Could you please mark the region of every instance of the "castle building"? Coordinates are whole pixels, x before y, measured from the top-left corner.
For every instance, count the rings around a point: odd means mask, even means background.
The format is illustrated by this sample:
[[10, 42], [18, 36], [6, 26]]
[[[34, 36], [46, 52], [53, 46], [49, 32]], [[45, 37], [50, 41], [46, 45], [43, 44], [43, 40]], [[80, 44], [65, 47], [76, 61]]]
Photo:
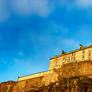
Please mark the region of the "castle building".
[[72, 62], [76, 62], [87, 61], [92, 60], [92, 45], [90, 46], [84, 47], [81, 45], [80, 44], [80, 48], [76, 50], [66, 53], [63, 51], [62, 50], [62, 54], [57, 56], [55, 56], [52, 58], [50, 60], [49, 70], [60, 67], [61, 66], [63, 65], [61, 64], [71, 63]]
[[35, 74], [22, 77], [19, 77], [18, 80], [19, 81], [30, 79], [43, 76], [48, 74], [53, 73], [53, 70], [60, 67], [64, 64], [70, 63], [73, 62], [79, 62], [88, 61], [92, 60], [92, 45], [90, 46], [84, 47], [81, 45], [80, 44], [80, 48], [73, 51], [67, 53], [62, 50], [62, 51], [61, 55], [58, 55], [51, 58], [50, 61], [49, 70], [47, 71]]

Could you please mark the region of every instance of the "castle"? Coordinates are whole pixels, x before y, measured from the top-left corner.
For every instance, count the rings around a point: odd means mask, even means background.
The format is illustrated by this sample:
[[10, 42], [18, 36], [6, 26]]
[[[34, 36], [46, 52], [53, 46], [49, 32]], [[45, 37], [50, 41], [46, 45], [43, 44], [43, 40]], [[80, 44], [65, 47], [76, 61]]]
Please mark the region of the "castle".
[[0, 84], [0, 92], [62, 92], [92, 92], [92, 45], [90, 46], [84, 47], [81, 45], [80, 44], [80, 48], [76, 50], [67, 53], [65, 52], [63, 50], [61, 55], [54, 56], [52, 59], [51, 57], [50, 61], [49, 70], [44, 72], [37, 73], [35, 74], [22, 77], [19, 77], [17, 82], [12, 82], [12, 81]]
[[67, 52], [62, 51], [62, 54], [60, 55], [55, 56], [50, 59], [50, 61], [49, 70], [47, 71], [35, 74], [22, 77], [20, 77], [19, 76], [18, 81], [21, 81], [35, 78], [50, 74], [52, 74], [54, 69], [60, 68], [61, 66], [68, 63], [77, 62], [88, 61], [92, 60], [92, 45], [90, 46], [84, 47], [81, 45], [80, 44], [80, 48], [76, 50], [66, 53]]

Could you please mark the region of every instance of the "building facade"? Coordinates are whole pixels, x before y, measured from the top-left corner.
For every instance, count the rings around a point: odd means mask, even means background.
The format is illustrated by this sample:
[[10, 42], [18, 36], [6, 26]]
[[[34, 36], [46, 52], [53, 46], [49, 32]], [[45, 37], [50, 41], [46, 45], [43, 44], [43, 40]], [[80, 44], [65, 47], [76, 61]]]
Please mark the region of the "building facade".
[[60, 68], [59, 67], [63, 65], [61, 64], [64, 64], [74, 62], [88, 61], [92, 60], [92, 45], [90, 46], [84, 47], [81, 45], [80, 44], [80, 48], [74, 51], [73, 51], [66, 53], [63, 51], [62, 50], [62, 54], [57, 56], [55, 56], [52, 58], [50, 60], [49, 70], [56, 68]]

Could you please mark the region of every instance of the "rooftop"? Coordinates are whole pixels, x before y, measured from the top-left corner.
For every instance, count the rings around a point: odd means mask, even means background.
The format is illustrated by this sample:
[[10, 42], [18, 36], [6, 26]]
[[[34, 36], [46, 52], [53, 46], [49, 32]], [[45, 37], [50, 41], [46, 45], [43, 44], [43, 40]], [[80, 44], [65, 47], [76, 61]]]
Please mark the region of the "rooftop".
[[69, 52], [66, 52], [62, 51], [64, 52], [60, 55], [55, 56], [50, 59], [50, 60], [61, 57], [61, 56], [66, 55], [80, 51], [85, 49], [90, 48], [92, 47], [92, 45], [84, 47], [81, 45], [80, 44], [80, 48]]

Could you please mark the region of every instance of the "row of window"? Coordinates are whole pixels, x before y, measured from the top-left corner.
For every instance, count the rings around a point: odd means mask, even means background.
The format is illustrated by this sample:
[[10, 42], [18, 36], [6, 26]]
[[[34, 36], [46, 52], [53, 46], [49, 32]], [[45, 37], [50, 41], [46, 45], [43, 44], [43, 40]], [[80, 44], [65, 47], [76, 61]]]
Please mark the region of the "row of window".
[[[66, 60], [66, 56], [63, 57], [63, 63], [62, 61], [63, 65], [65, 62], [75, 61], [76, 59], [76, 53], [73, 53], [72, 55], [72, 59], [69, 55], [67, 59]], [[85, 56], [85, 50], [83, 50], [82, 53], [82, 60], [84, 60]], [[55, 59], [54, 66], [57, 65], [59, 65], [59, 59], [58, 61], [56, 60]], [[91, 52], [90, 48], [88, 54], [89, 58], [88, 58], [90, 61]], [[56, 61], [57, 61], [57, 62], [56, 63]]]
[[[84, 61], [85, 55], [85, 50], [83, 50], [82, 53], [82, 58]], [[91, 53], [91, 49], [89, 49], [88, 56], [89, 56], [88, 59], [90, 60]]]

